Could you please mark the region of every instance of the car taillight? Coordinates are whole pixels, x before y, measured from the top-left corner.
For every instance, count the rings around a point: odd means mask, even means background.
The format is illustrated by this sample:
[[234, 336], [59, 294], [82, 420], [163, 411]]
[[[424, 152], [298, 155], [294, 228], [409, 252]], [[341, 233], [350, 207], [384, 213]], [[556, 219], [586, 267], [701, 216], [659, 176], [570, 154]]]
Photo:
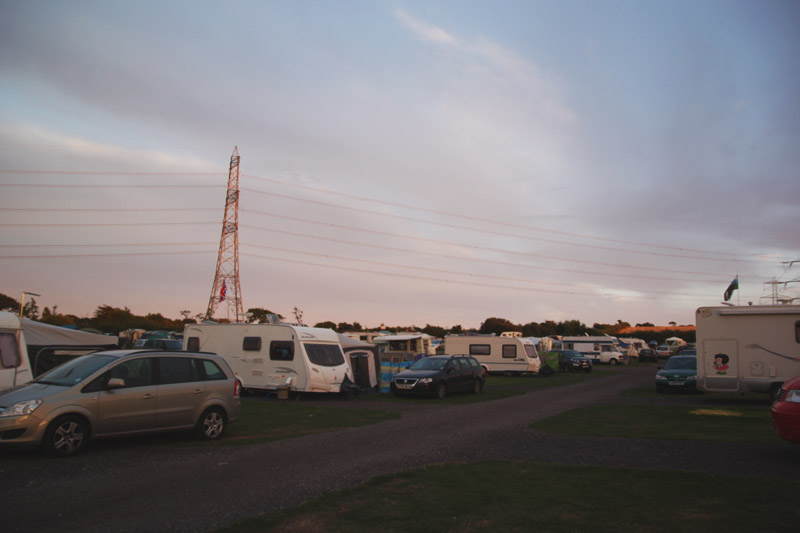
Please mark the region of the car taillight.
[[240, 383], [238, 380], [234, 380], [234, 398], [239, 398], [240, 396]]

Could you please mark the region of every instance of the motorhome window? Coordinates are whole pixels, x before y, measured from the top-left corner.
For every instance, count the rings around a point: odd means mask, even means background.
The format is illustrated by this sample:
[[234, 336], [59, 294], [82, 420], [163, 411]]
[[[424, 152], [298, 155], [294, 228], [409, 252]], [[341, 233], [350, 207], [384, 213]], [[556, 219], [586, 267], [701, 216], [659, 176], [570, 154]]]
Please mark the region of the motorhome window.
[[572, 343], [565, 343], [563, 346], [564, 349], [574, 350], [574, 344]]
[[262, 341], [261, 337], [244, 337], [242, 347], [243, 351], [261, 351]]
[[164, 384], [183, 383], [200, 381], [200, 377], [199, 370], [195, 364], [193, 359], [184, 357], [164, 357], [158, 358], [159, 370], [159, 383]]
[[208, 360], [204, 359], [200, 360], [205, 376], [205, 380], [223, 380], [227, 379], [227, 378], [224, 372], [215, 362]]
[[337, 366], [344, 364], [344, 358], [341, 350], [338, 345], [328, 344], [319, 344], [303, 343], [310, 362], [317, 365], [330, 367]]
[[294, 359], [294, 346], [293, 341], [272, 341], [270, 345], [270, 360], [285, 361], [290, 361]]
[[502, 358], [516, 358], [517, 354], [517, 345], [503, 345], [502, 350]]
[[795, 323], [795, 332], [796, 342], [800, 343], [800, 321], [799, 321]]
[[19, 366], [20, 362], [20, 358], [15, 334], [11, 333], [0, 333], [0, 363], [5, 368], [13, 368]]
[[400, 341], [396, 340], [391, 340], [393, 341], [389, 341], [389, 347], [390, 351], [411, 351], [409, 345], [409, 341], [405, 340]]
[[600, 350], [600, 345], [596, 343], [594, 345], [594, 350], [595, 352], [599, 352]]
[[487, 344], [470, 344], [469, 349], [469, 355], [491, 355], [491, 346]]
[[187, 351], [191, 351], [195, 352], [200, 351], [200, 344], [199, 337], [189, 337], [187, 341]]

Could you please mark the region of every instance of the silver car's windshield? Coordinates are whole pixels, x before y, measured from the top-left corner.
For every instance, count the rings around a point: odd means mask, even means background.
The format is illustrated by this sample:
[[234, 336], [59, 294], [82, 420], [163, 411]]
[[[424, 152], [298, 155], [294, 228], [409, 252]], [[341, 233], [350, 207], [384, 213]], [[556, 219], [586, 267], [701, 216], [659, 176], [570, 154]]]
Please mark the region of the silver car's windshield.
[[67, 387], [80, 383], [88, 377], [92, 375], [98, 370], [117, 360], [116, 357], [105, 355], [89, 354], [69, 361], [53, 369], [34, 380], [35, 383], [54, 385], [58, 385]]

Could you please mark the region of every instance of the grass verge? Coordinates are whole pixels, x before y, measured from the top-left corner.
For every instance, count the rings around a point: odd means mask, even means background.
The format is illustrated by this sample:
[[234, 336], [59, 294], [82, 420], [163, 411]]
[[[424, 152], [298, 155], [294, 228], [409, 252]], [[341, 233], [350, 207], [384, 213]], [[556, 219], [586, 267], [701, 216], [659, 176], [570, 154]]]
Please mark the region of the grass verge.
[[223, 439], [205, 444], [210, 445], [226, 445], [249, 444], [272, 441], [347, 428], [371, 424], [391, 419], [399, 418], [399, 414], [380, 410], [360, 409], [345, 409], [341, 408], [303, 405], [296, 402], [267, 402], [251, 399], [243, 399], [240, 418], [228, 428], [227, 434]]
[[796, 481], [720, 476], [699, 473], [558, 465], [524, 462], [489, 461], [471, 464], [450, 464], [433, 466], [393, 475], [379, 476], [360, 486], [323, 496], [296, 508], [252, 518], [218, 531], [242, 533], [257, 532], [408, 532], [541, 531], [558, 532], [591, 531], [706, 532], [795, 531], [800, 514], [796, 499], [800, 484]]
[[773, 428], [770, 414], [767, 408], [747, 405], [737, 406], [672, 405], [664, 406], [640, 405], [602, 405], [575, 409], [532, 424], [533, 429], [563, 434], [613, 437], [742, 442], [780, 445], [786, 443], [777, 437]]

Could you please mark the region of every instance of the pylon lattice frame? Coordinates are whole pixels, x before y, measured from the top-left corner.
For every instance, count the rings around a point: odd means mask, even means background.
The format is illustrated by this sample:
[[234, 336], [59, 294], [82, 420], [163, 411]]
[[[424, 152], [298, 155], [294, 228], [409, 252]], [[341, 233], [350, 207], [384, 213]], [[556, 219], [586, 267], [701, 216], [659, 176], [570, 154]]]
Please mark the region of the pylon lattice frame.
[[232, 322], [237, 322], [244, 316], [239, 275], [238, 240], [239, 175], [239, 158], [238, 147], [235, 147], [231, 157], [224, 216], [216, 270], [206, 315], [206, 319], [212, 319], [221, 305], [225, 304], [226, 310], [226, 318]]

